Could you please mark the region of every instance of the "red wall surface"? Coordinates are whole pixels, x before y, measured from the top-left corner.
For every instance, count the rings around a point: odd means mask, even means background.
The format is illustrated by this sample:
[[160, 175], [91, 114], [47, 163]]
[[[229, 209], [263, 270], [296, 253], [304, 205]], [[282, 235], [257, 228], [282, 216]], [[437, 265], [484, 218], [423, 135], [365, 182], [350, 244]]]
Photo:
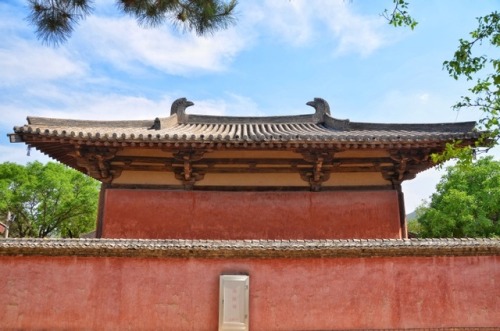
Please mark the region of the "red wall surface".
[[252, 330], [305, 330], [409, 328], [490, 327], [500, 326], [500, 256], [464, 257], [397, 257], [351, 258], [273, 259], [238, 259], [231, 261], [216, 259], [94, 257], [2, 256], [0, 260], [0, 277], [2, 284], [0, 295], [0, 329], [90, 330], [218, 330], [218, 288], [219, 274], [244, 273], [250, 275], [250, 326]]
[[106, 189], [105, 195], [105, 209], [103, 215], [102, 238], [192, 239], [300, 239], [401, 238], [397, 191], [348, 191], [326, 192], [216, 192], [149, 190]]

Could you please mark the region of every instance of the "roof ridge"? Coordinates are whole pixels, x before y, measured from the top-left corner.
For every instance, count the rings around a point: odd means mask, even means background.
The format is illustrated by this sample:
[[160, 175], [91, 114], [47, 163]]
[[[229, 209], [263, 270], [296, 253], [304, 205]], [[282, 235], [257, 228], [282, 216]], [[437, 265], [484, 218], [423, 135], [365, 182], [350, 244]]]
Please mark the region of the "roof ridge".
[[154, 122], [151, 120], [92, 120], [72, 119], [68, 119], [47, 117], [27, 116], [28, 125], [51, 126], [71, 126], [69, 125], [78, 126], [109, 127], [144, 127], [151, 126]]
[[316, 97], [313, 101], [308, 102], [305, 104], [312, 107], [316, 110], [313, 114], [309, 114], [277, 116], [264, 116], [260, 117], [207, 115], [189, 114], [186, 113], [186, 108], [194, 105], [194, 103], [184, 98], [179, 98], [172, 103], [171, 110], [171, 115], [177, 115], [178, 124], [278, 124], [301, 123], [315, 124], [324, 123], [326, 117], [329, 117], [330, 113], [330, 108], [328, 102], [321, 98]]
[[384, 123], [362, 122], [349, 122], [349, 128], [353, 130], [368, 130], [372, 129], [377, 130], [395, 129], [418, 130], [418, 131], [433, 130], [439, 129], [440, 131], [447, 132], [451, 130], [454, 131], [459, 128], [463, 130], [474, 131], [477, 123], [473, 121], [468, 121], [464, 122], [447, 122], [425, 123]]

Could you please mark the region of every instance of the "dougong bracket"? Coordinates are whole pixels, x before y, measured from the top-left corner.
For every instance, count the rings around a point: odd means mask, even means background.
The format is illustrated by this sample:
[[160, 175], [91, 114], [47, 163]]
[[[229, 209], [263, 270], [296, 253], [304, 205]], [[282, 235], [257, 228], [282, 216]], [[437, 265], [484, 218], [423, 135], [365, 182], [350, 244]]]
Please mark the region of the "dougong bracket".
[[78, 166], [85, 169], [88, 175], [104, 183], [110, 183], [113, 179], [118, 178], [121, 174], [121, 169], [112, 169], [110, 163], [110, 162], [115, 156], [118, 150], [117, 148], [112, 148], [104, 147], [106, 148], [90, 147], [77, 147], [74, 152], [69, 155], [74, 157]]
[[173, 154], [175, 160], [180, 161], [182, 165], [173, 165], [175, 177], [179, 180], [183, 182], [183, 186], [187, 189], [192, 189], [195, 183], [203, 179], [205, 174], [201, 172], [194, 172], [192, 162], [194, 162], [202, 159], [204, 151], [196, 150], [188, 150], [186, 151], [178, 151]]
[[393, 166], [392, 169], [386, 169], [381, 173], [386, 180], [389, 180], [394, 183], [400, 183], [406, 180], [415, 178], [417, 173], [422, 170], [427, 168], [429, 163], [432, 162], [429, 158], [431, 151], [428, 150], [417, 152], [409, 150], [407, 151], [393, 151], [389, 154], [393, 162]]
[[312, 163], [312, 169], [304, 170], [300, 172], [301, 179], [309, 183], [311, 190], [316, 192], [321, 190], [321, 186], [323, 182], [327, 181], [330, 177], [331, 171], [331, 166], [333, 162], [333, 152], [313, 152], [305, 151], [301, 153], [304, 159], [308, 162]]

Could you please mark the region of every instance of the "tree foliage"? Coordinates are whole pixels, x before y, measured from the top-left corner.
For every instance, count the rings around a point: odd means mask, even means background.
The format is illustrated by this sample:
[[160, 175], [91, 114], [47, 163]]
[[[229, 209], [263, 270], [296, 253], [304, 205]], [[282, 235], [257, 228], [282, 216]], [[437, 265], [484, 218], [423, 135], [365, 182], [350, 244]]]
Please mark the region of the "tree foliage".
[[[487, 15], [477, 18], [478, 25], [476, 29], [469, 33], [469, 38], [460, 39], [458, 47], [451, 59], [443, 62], [443, 68], [448, 71], [449, 75], [456, 80], [463, 78], [469, 81], [474, 81], [474, 85], [469, 90], [469, 95], [462, 96], [460, 101], [456, 102], [451, 108], [458, 111], [465, 109], [479, 109], [484, 116], [479, 120], [479, 129], [484, 133], [475, 146], [463, 146], [461, 140], [448, 145], [443, 155], [434, 155], [434, 162], [442, 161], [453, 158], [457, 158], [462, 162], [470, 163], [479, 151], [486, 146], [486, 152], [492, 147], [498, 145], [500, 137], [500, 62], [498, 50], [500, 46], [500, 13], [495, 11]], [[389, 24], [398, 27], [405, 26], [414, 29], [417, 22], [408, 11], [410, 1], [400, 0], [393, 0], [394, 8], [392, 12], [386, 10], [382, 15], [387, 19]], [[489, 54], [481, 53], [487, 50]]]
[[409, 27], [413, 30], [417, 26], [418, 22], [410, 15], [408, 11], [409, 3], [403, 0], [393, 0], [394, 6], [392, 12], [387, 9], [381, 15], [386, 18], [389, 24], [395, 27], [401, 27], [405, 26]]
[[[234, 17], [233, 13], [237, 3], [236, 0], [223, 1], [219, 0], [116, 0], [119, 10], [136, 18], [139, 24], [148, 27], [154, 27], [169, 22], [174, 25], [179, 25], [191, 31], [195, 31], [199, 35], [204, 35], [225, 28], [234, 22]], [[38, 38], [48, 44], [57, 45], [66, 41], [70, 36], [76, 24], [93, 12], [93, 0], [27, 0], [30, 11], [28, 21], [35, 26]]]
[[[500, 133], [500, 58], [498, 58], [498, 47], [500, 47], [500, 14], [496, 11], [482, 17], [477, 17], [478, 27], [474, 31], [470, 32], [470, 38], [466, 39], [460, 39], [458, 49], [456, 50], [452, 59], [443, 63], [444, 67], [453, 78], [457, 80], [463, 78], [469, 81], [475, 81], [474, 85], [469, 89], [470, 94], [462, 97], [453, 107], [456, 110], [475, 108], [479, 109], [482, 113], [484, 117], [480, 120], [481, 128], [486, 132], [477, 145], [482, 145], [493, 146], [498, 144]], [[490, 50], [491, 56], [481, 53], [481, 50]], [[456, 156], [452, 152], [449, 156]]]
[[488, 237], [500, 235], [500, 161], [494, 161], [491, 156], [479, 160], [474, 163], [460, 163], [447, 169], [447, 173], [443, 176], [436, 188], [436, 192], [432, 196], [430, 202], [421, 206], [417, 210], [417, 220], [419, 224], [415, 226], [420, 237]]
[[37, 162], [30, 163], [25, 166], [7, 162], [0, 164], [0, 215], [4, 221], [9, 211], [14, 218], [10, 223], [9, 236], [14, 237], [77, 237], [81, 234], [90, 231], [95, 227], [99, 190], [99, 183], [95, 180], [61, 164], [51, 162], [44, 164]]

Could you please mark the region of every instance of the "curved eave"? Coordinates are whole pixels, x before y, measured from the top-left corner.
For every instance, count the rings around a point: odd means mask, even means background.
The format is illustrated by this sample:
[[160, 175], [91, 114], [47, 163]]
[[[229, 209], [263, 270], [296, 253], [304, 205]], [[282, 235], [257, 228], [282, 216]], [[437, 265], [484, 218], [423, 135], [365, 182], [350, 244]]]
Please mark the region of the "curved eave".
[[141, 133], [137, 134], [115, 133], [110, 134], [74, 132], [69, 132], [65, 130], [32, 130], [23, 128], [16, 130], [15, 134], [10, 135], [11, 142], [23, 142], [30, 143], [38, 141], [55, 141], [82, 144], [140, 144], [144, 143], [163, 144], [189, 143], [202, 144], [224, 143], [234, 146], [245, 144], [262, 144], [266, 145], [279, 144], [316, 144], [320, 143], [343, 144], [357, 144], [376, 145], [397, 144], [412, 145], [426, 143], [450, 142], [458, 140], [467, 141], [477, 140], [482, 134], [478, 132], [457, 133], [449, 132], [387, 132], [382, 134], [375, 132], [340, 132], [333, 134], [312, 132], [292, 135], [288, 134], [272, 134], [264, 133], [258, 136], [252, 136], [229, 134], [206, 135], [186, 132], [168, 133], [163, 134], [153, 132], [145, 134]]

